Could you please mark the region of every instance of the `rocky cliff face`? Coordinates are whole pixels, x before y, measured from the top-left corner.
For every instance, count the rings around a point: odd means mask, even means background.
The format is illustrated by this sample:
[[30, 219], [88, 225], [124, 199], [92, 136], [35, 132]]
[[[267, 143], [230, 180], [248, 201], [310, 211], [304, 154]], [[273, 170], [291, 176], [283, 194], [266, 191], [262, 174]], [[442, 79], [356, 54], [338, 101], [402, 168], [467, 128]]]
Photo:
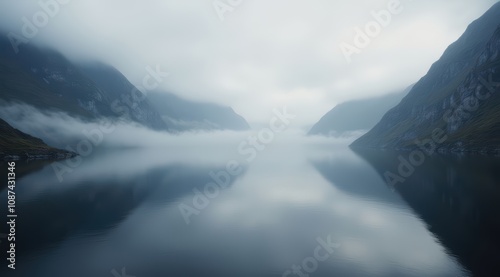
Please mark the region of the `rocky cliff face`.
[[439, 61], [432, 66], [427, 75], [420, 80], [398, 106], [389, 111], [375, 127], [363, 137], [353, 143], [353, 147], [408, 149], [416, 148], [423, 142], [432, 141], [437, 151], [464, 151], [493, 152], [500, 148], [500, 112], [498, 108], [500, 97], [498, 93], [500, 78], [500, 59], [499, 55], [500, 43], [500, 3], [497, 3], [482, 17], [470, 25], [462, 37], [448, 48]]
[[[93, 120], [103, 118], [125, 119], [153, 129], [167, 129], [166, 125], [146, 99], [134, 108], [127, 108], [123, 100], [123, 96], [130, 95], [134, 86], [116, 69], [97, 64], [92, 68], [87, 68], [90, 72], [83, 72], [82, 68], [67, 59], [61, 54], [55, 50], [38, 48], [32, 45], [22, 45], [22, 52], [15, 54], [8, 40], [5, 36], [0, 35], [0, 79], [3, 86], [0, 99], [10, 102], [19, 102], [28, 104], [43, 110], [53, 110], [62, 111], [81, 118]], [[121, 111], [128, 111], [126, 118]]]
[[230, 108], [211, 103], [205, 103], [186, 100], [172, 94], [163, 92], [156, 94], [150, 91], [144, 95], [119, 71], [113, 67], [97, 62], [83, 64], [76, 64], [70, 61], [55, 50], [38, 48], [32, 45], [22, 45], [22, 51], [16, 55], [5, 35], [0, 35], [0, 99], [10, 104], [18, 102], [27, 104], [42, 110], [62, 111], [72, 116], [87, 120], [98, 120], [104, 118], [115, 120], [123, 120], [140, 124], [155, 130], [179, 131], [194, 130], [245, 130], [250, 128], [246, 120], [237, 114]]
[[108, 106], [114, 114], [124, 117], [156, 130], [165, 130], [169, 129], [167, 124], [163, 121], [160, 115], [145, 95], [138, 98], [136, 94], [141, 93], [122, 73], [112, 66], [96, 62], [80, 66], [81, 71], [100, 87], [100, 89], [104, 91], [108, 98]]

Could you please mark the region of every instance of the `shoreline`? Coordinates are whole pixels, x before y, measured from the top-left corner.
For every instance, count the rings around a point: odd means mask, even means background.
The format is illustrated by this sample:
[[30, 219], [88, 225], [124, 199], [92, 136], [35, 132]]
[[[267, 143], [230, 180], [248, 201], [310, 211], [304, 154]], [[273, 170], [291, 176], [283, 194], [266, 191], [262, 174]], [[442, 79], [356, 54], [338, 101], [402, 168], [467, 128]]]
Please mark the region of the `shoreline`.
[[35, 160], [61, 160], [71, 158], [78, 156], [78, 154], [77, 153], [69, 152], [63, 152], [41, 153], [30, 153], [27, 152], [23, 153], [4, 153], [0, 154], [0, 160], [5, 161], [23, 161], [28, 160], [26, 161]]

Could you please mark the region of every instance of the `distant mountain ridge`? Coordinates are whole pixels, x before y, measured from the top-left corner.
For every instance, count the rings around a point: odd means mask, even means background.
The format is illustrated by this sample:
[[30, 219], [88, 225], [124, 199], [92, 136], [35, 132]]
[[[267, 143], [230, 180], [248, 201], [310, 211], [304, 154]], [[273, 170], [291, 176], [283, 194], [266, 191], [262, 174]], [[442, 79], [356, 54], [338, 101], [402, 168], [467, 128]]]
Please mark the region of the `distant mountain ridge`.
[[165, 122], [175, 130], [179, 131], [183, 131], [195, 129], [200, 130], [246, 130], [251, 128], [244, 118], [234, 112], [232, 108], [210, 103], [198, 102], [186, 100], [179, 97], [173, 94], [161, 91], [148, 92], [148, 97]]
[[399, 93], [393, 93], [386, 95], [367, 99], [350, 101], [339, 104], [322, 117], [311, 129], [308, 133], [308, 135], [338, 135], [349, 131], [368, 130], [376, 125], [384, 115], [386, 111], [395, 106], [400, 102], [407, 93], [411, 90], [412, 86]]
[[[112, 110], [113, 101], [120, 100], [121, 93], [130, 93], [130, 90], [119, 91], [107, 90], [95, 82], [92, 78], [81, 71], [79, 67], [67, 59], [61, 54], [56, 51], [48, 49], [41, 49], [31, 45], [22, 45], [22, 54], [17, 55], [12, 51], [10, 43], [5, 37], [0, 37], [0, 44], [1, 58], [0, 67], [1, 71], [0, 78], [2, 89], [1, 99], [11, 102], [20, 102], [28, 104], [42, 110], [53, 110], [62, 111], [74, 116], [87, 120], [99, 119], [104, 117], [118, 119], [122, 115]], [[149, 116], [140, 117], [132, 112], [129, 119], [152, 129], [166, 129], [166, 125], [145, 100], [136, 110], [138, 114]], [[112, 80], [121, 80], [125, 79], [119, 72], [110, 70], [101, 76]]]
[[189, 101], [173, 95], [160, 99], [169, 103], [154, 103], [148, 98], [132, 99], [140, 92], [123, 74], [114, 67], [97, 62], [82, 64], [75, 64], [56, 51], [49, 49], [42, 49], [30, 44], [21, 45], [22, 54], [16, 55], [13, 50], [9, 40], [5, 35], [0, 34], [0, 99], [10, 103], [24, 103], [45, 111], [61, 111], [84, 120], [98, 120], [104, 118], [134, 122], [154, 130], [183, 131], [194, 129], [222, 129], [241, 130], [249, 128], [248, 123], [228, 107], [220, 106], [215, 104]]
[[472, 23], [461, 37], [447, 49], [443, 55], [431, 68], [427, 74], [414, 87], [399, 105], [387, 112], [379, 123], [370, 131], [352, 144], [353, 147], [368, 148], [416, 149], [419, 141], [427, 141], [435, 135], [441, 137], [438, 142], [434, 142], [437, 151], [454, 151], [497, 152], [500, 148], [500, 98], [498, 94], [500, 81], [500, 3], [497, 3], [480, 18]]

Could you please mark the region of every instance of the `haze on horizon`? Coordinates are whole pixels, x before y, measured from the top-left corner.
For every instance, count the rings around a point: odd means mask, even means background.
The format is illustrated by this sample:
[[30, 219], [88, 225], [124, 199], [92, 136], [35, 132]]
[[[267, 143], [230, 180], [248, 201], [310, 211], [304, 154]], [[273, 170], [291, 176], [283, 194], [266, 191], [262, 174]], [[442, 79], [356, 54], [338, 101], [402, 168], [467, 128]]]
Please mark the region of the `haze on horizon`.
[[[371, 12], [386, 9], [390, 0], [366, 0], [344, 1], [313, 0], [243, 1], [224, 14], [222, 20], [215, 9], [213, 0], [186, 1], [156, 0], [144, 2], [128, 0], [90, 1], [66, 0], [67, 4], [61, 5], [59, 10], [30, 42], [56, 48], [72, 59], [81, 60], [99, 60], [117, 67], [135, 84], [139, 84], [145, 74], [144, 67], [158, 65], [172, 75], [162, 85], [165, 90], [188, 99], [214, 102], [229, 106], [252, 123], [268, 122], [272, 109], [285, 106], [297, 116], [294, 125], [310, 126], [337, 104], [348, 100], [365, 98], [399, 91], [421, 78], [447, 47], [460, 36], [471, 22], [480, 16], [497, 0], [423, 1], [400, 0], [402, 11], [392, 16], [389, 24], [358, 54], [352, 55], [352, 61], [348, 64], [339, 46], [342, 42], [353, 44], [356, 27], [364, 29], [367, 23], [374, 20]], [[0, 30], [22, 34], [23, 16], [31, 20], [34, 14], [42, 9], [38, 1], [6, 1], [0, 1]]]

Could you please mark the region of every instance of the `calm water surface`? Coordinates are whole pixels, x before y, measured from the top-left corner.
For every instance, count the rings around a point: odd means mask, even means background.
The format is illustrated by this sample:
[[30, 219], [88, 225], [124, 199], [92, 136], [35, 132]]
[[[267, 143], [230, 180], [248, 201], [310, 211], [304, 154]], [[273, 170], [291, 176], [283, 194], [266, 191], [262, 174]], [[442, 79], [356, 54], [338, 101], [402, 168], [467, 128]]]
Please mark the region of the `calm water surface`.
[[[330, 144], [311, 146], [296, 143], [269, 147], [250, 162], [245, 161], [245, 156], [218, 155], [217, 151], [205, 151], [201, 148], [171, 155], [168, 150], [130, 150], [92, 155], [59, 182], [51, 165], [18, 162], [19, 179], [16, 189], [18, 214], [16, 271], [7, 269], [7, 263], [2, 259], [1, 276], [73, 277], [94, 276], [176, 277], [217, 276], [259, 277], [272, 276], [379, 276], [383, 277], [398, 276], [499, 276], [500, 179], [499, 160], [476, 157], [442, 157], [428, 158], [405, 183], [394, 187], [387, 185], [381, 176], [388, 170], [397, 171], [397, 155], [389, 153], [355, 153], [343, 145]], [[210, 172], [217, 173], [224, 170], [230, 158], [241, 162], [241, 173], [230, 177], [228, 184], [206, 203], [186, 220], [179, 208], [181, 204], [194, 208], [195, 189], [203, 190], [212, 180]], [[331, 254], [321, 241], [336, 245]], [[3, 186], [0, 198], [7, 199], [7, 193]], [[7, 245], [4, 241], [1, 245], [3, 256]], [[4, 215], [7, 209], [3, 204], [0, 210]]]

